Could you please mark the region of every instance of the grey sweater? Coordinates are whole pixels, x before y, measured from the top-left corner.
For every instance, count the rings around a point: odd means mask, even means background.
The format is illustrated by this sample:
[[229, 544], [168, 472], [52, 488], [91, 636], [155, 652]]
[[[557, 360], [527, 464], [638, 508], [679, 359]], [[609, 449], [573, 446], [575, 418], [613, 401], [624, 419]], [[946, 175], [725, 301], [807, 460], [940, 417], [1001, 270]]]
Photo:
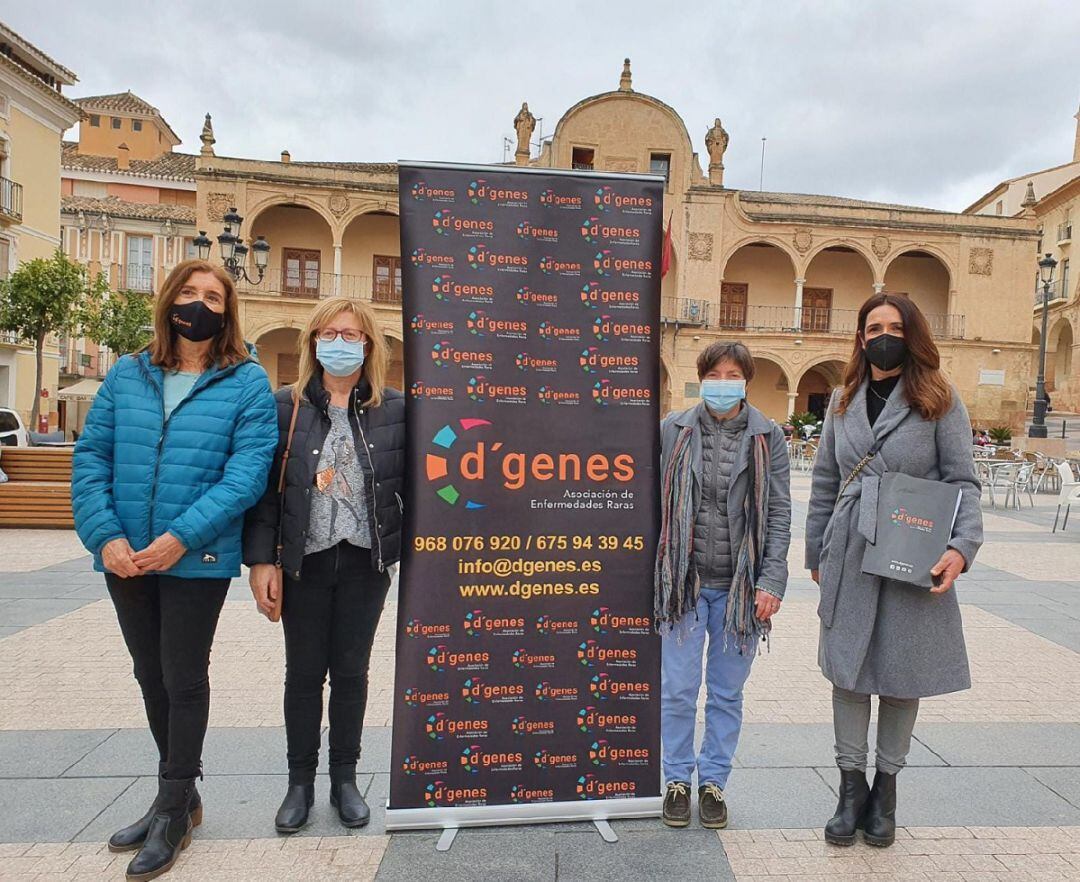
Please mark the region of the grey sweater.
[[723, 421], [715, 419], [707, 409], [703, 407], [699, 422], [702, 441], [702, 489], [700, 502], [695, 520], [693, 545], [695, 566], [703, 587], [725, 589], [729, 588], [734, 572], [733, 552], [728, 512], [728, 499], [733, 467], [748, 421], [748, 411], [745, 406], [736, 417]]

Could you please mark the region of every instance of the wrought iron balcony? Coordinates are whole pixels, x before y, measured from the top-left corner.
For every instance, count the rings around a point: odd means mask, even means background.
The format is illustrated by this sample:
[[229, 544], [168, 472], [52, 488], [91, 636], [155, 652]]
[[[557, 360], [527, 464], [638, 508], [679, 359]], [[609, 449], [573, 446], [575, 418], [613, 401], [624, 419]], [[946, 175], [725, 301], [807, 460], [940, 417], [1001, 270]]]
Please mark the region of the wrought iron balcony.
[[[811, 307], [729, 304], [710, 304], [707, 327], [748, 333], [855, 336], [858, 323], [858, 310]], [[953, 314], [925, 314], [934, 337], [941, 339], [963, 339], [965, 332], [965, 316]]]
[[237, 283], [238, 290], [247, 295], [315, 299], [337, 296], [343, 296], [380, 304], [401, 304], [401, 288], [390, 279], [373, 280], [373, 277], [306, 270], [300, 273], [284, 271], [280, 268], [271, 268], [266, 270], [265, 276], [259, 284], [242, 280]]
[[23, 215], [23, 189], [21, 185], [7, 178], [0, 177], [0, 215], [20, 223]]

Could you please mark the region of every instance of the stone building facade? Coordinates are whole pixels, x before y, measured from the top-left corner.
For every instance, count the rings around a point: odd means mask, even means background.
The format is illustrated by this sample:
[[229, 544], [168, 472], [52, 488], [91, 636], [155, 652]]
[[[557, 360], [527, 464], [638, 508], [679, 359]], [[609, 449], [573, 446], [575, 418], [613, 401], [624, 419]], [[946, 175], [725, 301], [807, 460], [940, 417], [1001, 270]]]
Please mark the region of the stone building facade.
[[[673, 261], [662, 283], [662, 403], [665, 411], [697, 400], [696, 354], [712, 339], [742, 339], [753, 349], [759, 367], [749, 397], [769, 415], [781, 421], [794, 412], [821, 411], [852, 349], [857, 308], [874, 291], [906, 293], [927, 313], [942, 352], [944, 365], [981, 425], [1017, 422], [1027, 407], [1033, 371], [1030, 290], [1038, 232], [1032, 218], [956, 213], [824, 196], [735, 190], [724, 187], [724, 155], [730, 138], [719, 119], [704, 133], [705, 169], [682, 118], [663, 101], [634, 90], [628, 61], [616, 89], [586, 98], [564, 112], [552, 136], [536, 148], [531, 142], [536, 120], [525, 104], [515, 117], [517, 165], [665, 174], [664, 216], [671, 218]], [[266, 236], [272, 247], [268, 271], [261, 283], [242, 285], [245, 326], [276, 384], [295, 377], [297, 336], [314, 299], [338, 292], [373, 301], [393, 348], [395, 383], [401, 383], [401, 321], [396, 167], [389, 164], [301, 162], [282, 152], [281, 161], [271, 162], [217, 156], [213, 131], [207, 126], [194, 175], [197, 182], [196, 227], [216, 236], [226, 210], [235, 206], [244, 218], [243, 237]]]

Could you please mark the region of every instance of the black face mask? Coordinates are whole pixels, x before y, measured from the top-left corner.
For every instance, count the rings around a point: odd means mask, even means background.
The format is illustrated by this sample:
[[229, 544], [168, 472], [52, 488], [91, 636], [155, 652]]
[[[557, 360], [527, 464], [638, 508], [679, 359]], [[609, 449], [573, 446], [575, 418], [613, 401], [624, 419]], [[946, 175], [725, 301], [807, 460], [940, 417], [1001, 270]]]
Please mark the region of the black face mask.
[[169, 310], [169, 321], [172, 328], [182, 336], [193, 342], [200, 342], [213, 338], [222, 330], [224, 323], [224, 315], [213, 311], [201, 301], [194, 301], [184, 304], [174, 304]]
[[889, 334], [883, 334], [866, 342], [864, 351], [867, 359], [872, 365], [883, 371], [891, 371], [901, 366], [905, 362], [908, 352], [906, 341], [901, 337]]

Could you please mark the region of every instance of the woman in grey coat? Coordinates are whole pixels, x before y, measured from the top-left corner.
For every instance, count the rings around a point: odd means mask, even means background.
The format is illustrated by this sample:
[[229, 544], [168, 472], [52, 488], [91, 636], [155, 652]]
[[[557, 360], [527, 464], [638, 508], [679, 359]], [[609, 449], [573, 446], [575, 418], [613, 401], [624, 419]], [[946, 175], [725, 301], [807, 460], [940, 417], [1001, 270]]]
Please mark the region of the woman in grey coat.
[[[819, 664], [832, 685], [837, 764], [842, 775], [837, 813], [824, 828], [827, 842], [851, 846], [860, 828], [869, 844], [888, 847], [895, 839], [896, 775], [905, 764], [920, 698], [970, 688], [970, 676], [960, 613], [953, 582], [970, 567], [982, 542], [981, 489], [970, 450], [971, 427], [964, 403], [940, 370], [940, 360], [927, 321], [913, 302], [901, 295], [876, 294], [864, 303], [858, 315], [858, 332], [841, 388], [833, 392], [814, 468], [806, 531], [806, 565], [820, 588]], [[961, 490], [961, 501], [948, 549], [931, 572], [938, 584], [928, 592], [908, 584], [862, 573], [862, 559], [867, 543], [875, 540], [879, 480], [886, 470], [953, 484]], [[880, 696], [874, 787], [865, 779], [872, 694]]]

